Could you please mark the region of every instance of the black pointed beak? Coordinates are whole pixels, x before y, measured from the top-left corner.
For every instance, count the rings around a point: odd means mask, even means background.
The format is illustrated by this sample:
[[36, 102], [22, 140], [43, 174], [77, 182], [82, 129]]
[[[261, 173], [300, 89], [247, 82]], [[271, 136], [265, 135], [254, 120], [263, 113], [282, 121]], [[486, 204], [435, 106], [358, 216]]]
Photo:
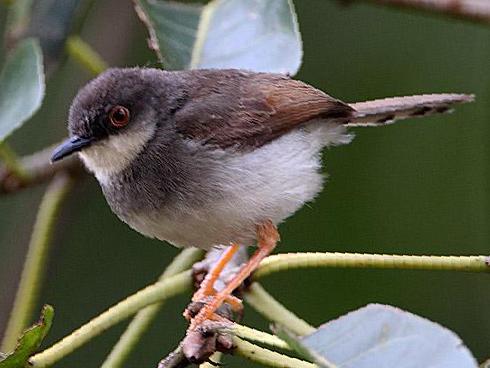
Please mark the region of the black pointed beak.
[[86, 138], [74, 136], [64, 141], [62, 144], [61, 144], [54, 150], [51, 158], [51, 162], [55, 162], [83, 149], [83, 148], [88, 146], [92, 143], [93, 139], [91, 138]]

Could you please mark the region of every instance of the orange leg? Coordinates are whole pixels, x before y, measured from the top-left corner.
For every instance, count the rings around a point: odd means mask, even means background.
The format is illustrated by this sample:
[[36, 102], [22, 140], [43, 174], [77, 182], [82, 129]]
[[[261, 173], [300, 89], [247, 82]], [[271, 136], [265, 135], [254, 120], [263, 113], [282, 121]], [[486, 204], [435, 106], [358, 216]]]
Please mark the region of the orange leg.
[[238, 272], [222, 291], [216, 294], [210, 302], [204, 306], [196, 316], [192, 320], [189, 330], [193, 331], [207, 319], [212, 319], [215, 312], [222, 304], [224, 301], [228, 300], [234, 290], [241, 285], [244, 281], [259, 265], [261, 261], [273, 251], [279, 239], [279, 235], [275, 226], [271, 221], [267, 221], [257, 227], [258, 245], [258, 249], [245, 265], [244, 264]]
[[[202, 282], [198, 290], [194, 294], [192, 298], [192, 302], [206, 302], [210, 298], [217, 294], [214, 285], [223, 270], [228, 263], [239, 249], [239, 245], [232, 243], [223, 253], [216, 263], [208, 273]], [[237, 305], [240, 301], [236, 298], [239, 301], [232, 300], [233, 296], [231, 296], [229, 301], [233, 309], [239, 308]], [[183, 313], [185, 318], [189, 320], [192, 318], [192, 314], [188, 308]]]
[[206, 276], [202, 282], [198, 291], [193, 295], [192, 302], [200, 301], [207, 296], [212, 296], [216, 294], [215, 290], [214, 285], [223, 270], [233, 257], [235, 253], [239, 250], [239, 245], [233, 243], [226, 249], [212, 269], [208, 272]]

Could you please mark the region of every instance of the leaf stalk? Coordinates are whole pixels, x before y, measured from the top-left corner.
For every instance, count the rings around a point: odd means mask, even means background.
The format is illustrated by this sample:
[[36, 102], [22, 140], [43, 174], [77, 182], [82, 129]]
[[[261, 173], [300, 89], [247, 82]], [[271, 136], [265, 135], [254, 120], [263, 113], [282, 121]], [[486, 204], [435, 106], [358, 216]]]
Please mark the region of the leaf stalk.
[[99, 54], [88, 44], [82, 39], [78, 36], [72, 36], [67, 39], [66, 44], [66, 50], [69, 55], [86, 69], [94, 75], [98, 75], [109, 67]]
[[235, 336], [233, 340], [235, 347], [234, 353], [236, 354], [253, 361], [270, 367], [285, 368], [319, 368], [318, 365], [295, 358], [291, 357], [263, 348], [241, 339]]
[[21, 276], [19, 287], [14, 302], [10, 318], [7, 326], [2, 344], [2, 351], [9, 351], [14, 348], [18, 337], [28, 325], [37, 302], [40, 289], [46, 270], [46, 262], [52, 240], [55, 224], [60, 212], [61, 206], [72, 184], [72, 180], [69, 175], [60, 173], [52, 180], [45, 193], [40, 205], [37, 215], [26, 258]]
[[51, 366], [109, 328], [151, 304], [164, 301], [169, 298], [184, 292], [190, 290], [192, 284], [190, 271], [185, 271], [149, 286], [130, 296], [96, 317], [44, 351], [31, 357], [30, 362], [31, 366], [38, 368]]
[[23, 166], [21, 162], [16, 154], [9, 145], [5, 142], [0, 142], [0, 158], [4, 163], [7, 169], [21, 181], [25, 182], [29, 181], [30, 177], [27, 171]]
[[307, 268], [365, 268], [388, 269], [434, 270], [438, 270], [472, 272], [477, 272], [490, 273], [490, 256], [431, 256], [372, 254], [348, 253], [324, 253], [314, 252], [312, 253], [290, 253], [273, 255], [264, 259], [254, 276], [255, 279], [259, 279], [272, 273], [294, 269]]
[[[163, 305], [163, 301], [147, 307], [139, 311], [128, 326], [101, 366], [101, 368], [117, 368], [122, 366], [144, 333], [154, 320]], [[158, 280], [163, 281], [187, 269], [202, 256], [203, 251], [197, 248], [187, 248], [177, 255]]]

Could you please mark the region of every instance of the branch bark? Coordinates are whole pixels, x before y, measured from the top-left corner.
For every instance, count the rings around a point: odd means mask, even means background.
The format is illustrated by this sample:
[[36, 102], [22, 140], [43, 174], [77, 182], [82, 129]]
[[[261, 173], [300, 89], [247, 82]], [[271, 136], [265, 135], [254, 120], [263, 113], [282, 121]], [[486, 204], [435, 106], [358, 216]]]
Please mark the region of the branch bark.
[[[486, 0], [364, 0], [365, 2], [402, 8], [433, 13], [469, 21], [490, 24], [490, 1]], [[340, 0], [344, 3], [350, 3], [363, 0]]]

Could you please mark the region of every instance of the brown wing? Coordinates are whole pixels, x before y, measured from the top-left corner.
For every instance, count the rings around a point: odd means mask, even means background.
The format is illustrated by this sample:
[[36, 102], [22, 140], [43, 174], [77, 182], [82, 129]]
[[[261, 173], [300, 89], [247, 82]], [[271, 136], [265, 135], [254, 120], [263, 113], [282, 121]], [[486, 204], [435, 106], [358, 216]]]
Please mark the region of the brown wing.
[[306, 84], [281, 75], [264, 73], [256, 73], [233, 70], [203, 70], [188, 72], [192, 82], [187, 84], [187, 102], [175, 114], [176, 129], [185, 137], [224, 148], [234, 147], [245, 150], [263, 145], [315, 118], [338, 119], [339, 123], [348, 119], [354, 111], [351, 107]]

